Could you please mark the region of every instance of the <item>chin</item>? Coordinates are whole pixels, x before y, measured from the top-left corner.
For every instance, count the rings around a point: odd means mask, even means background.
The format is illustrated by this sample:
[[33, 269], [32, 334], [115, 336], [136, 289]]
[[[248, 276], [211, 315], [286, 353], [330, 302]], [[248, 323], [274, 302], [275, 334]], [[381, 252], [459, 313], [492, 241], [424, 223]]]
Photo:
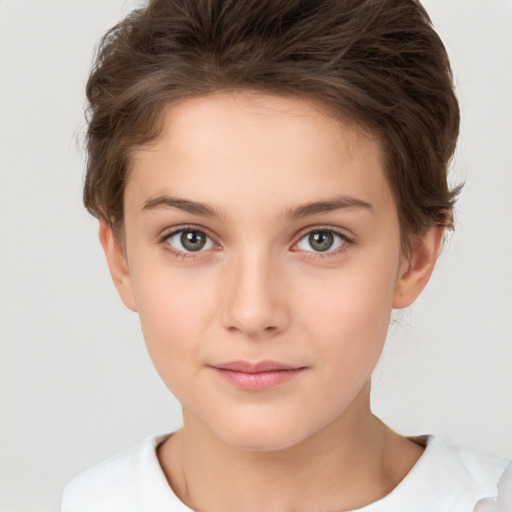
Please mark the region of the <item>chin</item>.
[[266, 433], [260, 431], [252, 435], [245, 433], [240, 436], [223, 439], [225, 443], [238, 450], [258, 452], [276, 452], [283, 451], [292, 447], [301, 442], [303, 438], [299, 437], [291, 439], [286, 436], [269, 435]]
[[219, 426], [220, 428], [214, 434], [219, 440], [233, 448], [246, 451], [263, 452], [276, 452], [285, 450], [299, 444], [314, 434], [314, 430], [297, 424], [297, 422], [275, 421], [271, 421], [265, 422], [263, 418], [258, 421], [250, 422], [245, 421], [237, 422], [232, 422], [228, 425]]

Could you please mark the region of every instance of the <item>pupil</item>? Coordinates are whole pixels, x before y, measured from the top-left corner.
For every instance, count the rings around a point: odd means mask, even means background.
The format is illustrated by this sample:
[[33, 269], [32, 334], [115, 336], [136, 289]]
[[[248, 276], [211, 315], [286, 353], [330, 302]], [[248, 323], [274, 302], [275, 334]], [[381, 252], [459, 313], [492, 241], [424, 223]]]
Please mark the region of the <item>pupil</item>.
[[206, 238], [204, 234], [200, 232], [194, 231], [184, 231], [181, 236], [181, 242], [184, 248], [190, 251], [197, 251], [203, 248], [206, 242]]
[[331, 248], [334, 242], [334, 238], [332, 233], [327, 231], [320, 231], [309, 234], [309, 242], [312, 248], [317, 251], [322, 252], [326, 251]]

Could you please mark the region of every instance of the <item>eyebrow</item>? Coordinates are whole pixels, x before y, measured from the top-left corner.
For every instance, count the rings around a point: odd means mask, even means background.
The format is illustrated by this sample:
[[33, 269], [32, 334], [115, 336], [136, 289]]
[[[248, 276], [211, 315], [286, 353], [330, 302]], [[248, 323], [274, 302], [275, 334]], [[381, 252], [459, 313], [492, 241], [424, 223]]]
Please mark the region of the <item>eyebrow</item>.
[[297, 219], [308, 216], [344, 209], [365, 209], [373, 212], [373, 207], [370, 203], [354, 197], [348, 196], [339, 196], [332, 199], [304, 204], [295, 208], [290, 208], [285, 211], [285, 216], [291, 219]]
[[[343, 209], [365, 209], [373, 212], [373, 207], [370, 203], [354, 197], [348, 196], [340, 196], [332, 199], [321, 201], [317, 201], [291, 208], [286, 209], [284, 213], [285, 217], [293, 220], [302, 218], [311, 215], [315, 215]], [[219, 210], [205, 203], [190, 200], [167, 195], [163, 195], [147, 199], [142, 208], [143, 211], [165, 208], [175, 208], [196, 215], [206, 217], [224, 217], [223, 213]]]
[[187, 212], [193, 214], [206, 217], [219, 217], [223, 216], [220, 211], [204, 203], [189, 200], [171, 196], [164, 195], [161, 196], [150, 198], [145, 202], [142, 210], [151, 210], [168, 207], [172, 208], [176, 208]]

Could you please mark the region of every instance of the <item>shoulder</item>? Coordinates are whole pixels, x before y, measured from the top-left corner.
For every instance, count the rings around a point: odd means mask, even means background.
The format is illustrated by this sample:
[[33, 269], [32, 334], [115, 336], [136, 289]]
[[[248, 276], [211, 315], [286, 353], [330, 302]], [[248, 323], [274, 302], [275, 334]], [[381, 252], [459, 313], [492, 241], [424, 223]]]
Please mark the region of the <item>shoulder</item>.
[[491, 492], [492, 496], [496, 495], [498, 483], [503, 475], [506, 469], [510, 464], [509, 460], [503, 457], [495, 455], [482, 453], [473, 449], [458, 447], [450, 447], [448, 448], [453, 451], [454, 457], [459, 461], [461, 466], [467, 474], [470, 481], [480, 490], [487, 493]]
[[477, 512], [476, 505], [481, 500], [494, 501], [498, 494], [498, 485], [510, 462], [506, 458], [482, 453], [472, 449], [454, 446], [435, 436], [422, 436], [409, 439], [425, 447], [425, 451], [415, 465], [398, 486], [386, 497], [360, 510], [360, 512], [395, 512], [404, 510], [420, 512]]
[[457, 454], [462, 466], [467, 473], [470, 481], [478, 494], [476, 503], [472, 512], [495, 512], [512, 510], [512, 462], [505, 458], [495, 455], [486, 454], [473, 450], [465, 448], [454, 448]]
[[68, 512], [129, 512], [142, 510], [145, 506], [144, 500], [147, 493], [148, 481], [152, 486], [159, 485], [163, 492], [171, 493], [157, 460], [155, 448], [166, 436], [146, 438], [142, 443], [127, 451], [116, 455], [91, 468], [80, 474], [68, 483], [63, 492], [61, 506], [61, 512]]
[[404, 482], [408, 481], [410, 491], [417, 496], [423, 496], [425, 503], [435, 503], [439, 511], [459, 512], [473, 512], [476, 503], [483, 498], [495, 498], [498, 493], [498, 484], [510, 462], [506, 458], [495, 455], [486, 454], [470, 448], [454, 446], [435, 436], [427, 436], [426, 441], [426, 447], [425, 452]]

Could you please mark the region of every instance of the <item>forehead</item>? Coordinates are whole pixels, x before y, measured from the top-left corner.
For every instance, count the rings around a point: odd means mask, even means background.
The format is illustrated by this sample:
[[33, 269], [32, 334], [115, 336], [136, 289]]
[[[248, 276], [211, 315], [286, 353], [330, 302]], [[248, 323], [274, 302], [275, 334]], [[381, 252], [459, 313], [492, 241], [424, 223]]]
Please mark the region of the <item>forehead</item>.
[[229, 198], [232, 204], [255, 206], [264, 199], [267, 207], [272, 196], [282, 206], [290, 206], [319, 197], [342, 195], [354, 195], [365, 201], [392, 201], [389, 189], [383, 170], [380, 143], [375, 137], [352, 122], [331, 114], [324, 104], [301, 98], [249, 93], [217, 93], [212, 95], [186, 99], [169, 105], [162, 114], [163, 128], [159, 139], [132, 154], [130, 173], [124, 200], [140, 207], [149, 197], [171, 193], [196, 200], [220, 203]]

